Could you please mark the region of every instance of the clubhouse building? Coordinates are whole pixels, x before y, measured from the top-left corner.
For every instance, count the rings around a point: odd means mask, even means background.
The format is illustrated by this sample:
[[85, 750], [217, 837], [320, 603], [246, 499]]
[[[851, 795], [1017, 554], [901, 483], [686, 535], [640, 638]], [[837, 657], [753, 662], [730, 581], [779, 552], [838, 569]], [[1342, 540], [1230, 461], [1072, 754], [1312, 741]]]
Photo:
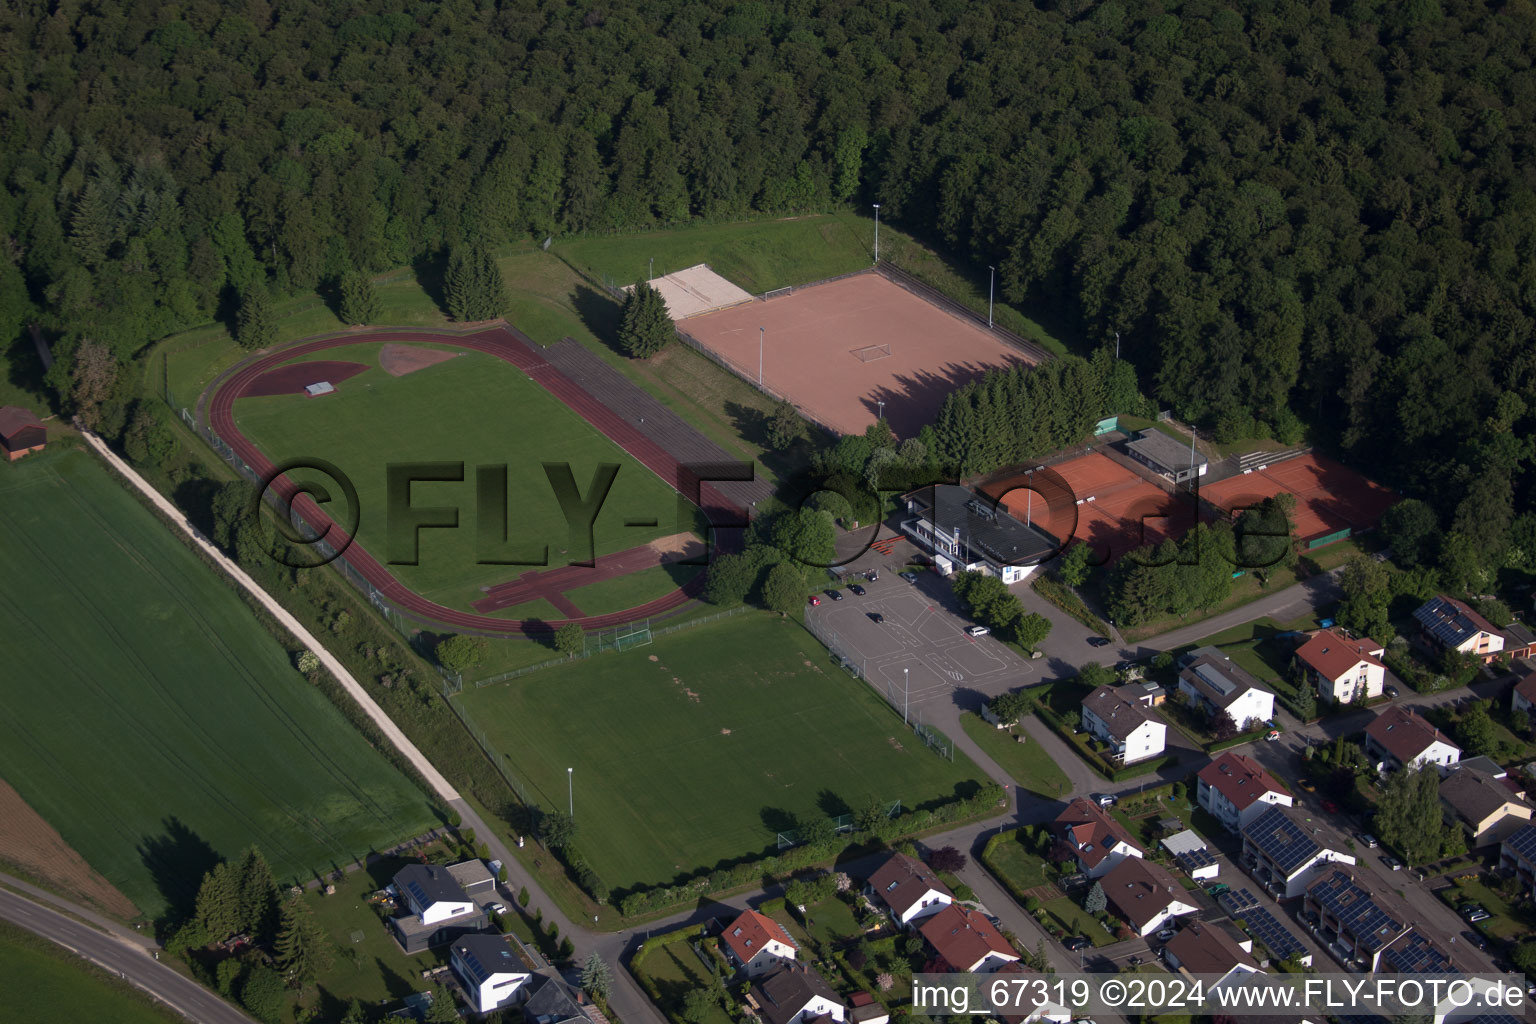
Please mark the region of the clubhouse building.
[[1036, 567], [1054, 556], [1061, 547], [1059, 540], [1039, 527], [1019, 521], [998, 503], [965, 487], [938, 483], [907, 494], [902, 500], [909, 517], [902, 522], [901, 530], [932, 556], [937, 571], [945, 577], [959, 571], [979, 571], [998, 577], [1007, 585], [1024, 581]]

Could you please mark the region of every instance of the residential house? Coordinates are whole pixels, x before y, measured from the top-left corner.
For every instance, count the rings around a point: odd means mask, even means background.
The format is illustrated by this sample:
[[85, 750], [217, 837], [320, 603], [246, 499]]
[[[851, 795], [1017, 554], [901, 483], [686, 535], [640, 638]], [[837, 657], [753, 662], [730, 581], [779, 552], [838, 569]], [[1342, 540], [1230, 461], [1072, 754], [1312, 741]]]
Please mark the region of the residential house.
[[526, 1000], [522, 1005], [522, 1014], [526, 1024], [589, 1024], [593, 1019], [587, 1012], [587, 1004], [582, 993], [572, 988], [551, 968], [545, 968], [546, 972], [536, 973], [525, 986]]
[[820, 975], [804, 963], [785, 967], [754, 982], [748, 992], [747, 1003], [766, 1024], [827, 1024], [845, 1021], [848, 1012], [843, 1002]]
[[1500, 842], [1500, 866], [1515, 873], [1525, 886], [1530, 887], [1533, 897], [1536, 897], [1536, 825], [1527, 825], [1519, 828]]
[[1161, 755], [1164, 751], [1167, 726], [1150, 708], [1150, 698], [1139, 692], [1134, 696], [1123, 688], [1105, 684], [1096, 689], [1082, 702], [1081, 719], [1083, 728], [1110, 747], [1113, 758], [1125, 764], [1131, 764]]
[[460, 935], [485, 929], [488, 923], [488, 915], [464, 890], [447, 867], [433, 865], [412, 864], [401, 869], [394, 877], [393, 886], [401, 903], [401, 913], [390, 919], [391, 927], [405, 952], [414, 954], [430, 947], [451, 942]]
[[1455, 973], [1460, 969], [1445, 951], [1445, 946], [1414, 925], [1415, 917], [1396, 895], [1386, 891], [1373, 891], [1363, 877], [1350, 868], [1336, 866], [1314, 878], [1305, 893], [1301, 919], [1310, 925], [1316, 937], [1337, 960], [1364, 972], [1429, 973]]
[[1158, 930], [1173, 917], [1196, 912], [1198, 908], [1189, 894], [1168, 871], [1157, 864], [1140, 858], [1127, 858], [1100, 880], [1111, 911], [1127, 923], [1137, 935], [1145, 936]]
[[1437, 649], [1458, 651], [1473, 656], [1486, 664], [1503, 649], [1505, 641], [1503, 634], [1464, 602], [1441, 594], [1432, 598], [1415, 610], [1414, 617], [1426, 641]]
[[1293, 806], [1293, 797], [1279, 782], [1250, 757], [1226, 750], [1200, 770], [1197, 776], [1197, 800], [1199, 805], [1216, 818], [1230, 831], [1238, 832], [1271, 806]]
[[1536, 649], [1536, 632], [1527, 625], [1517, 620], [1501, 627], [1500, 631], [1504, 638], [1503, 654], [1512, 660], [1529, 658]]
[[1252, 954], [1253, 941], [1245, 936], [1239, 938], [1233, 935], [1217, 921], [1204, 922], [1194, 921], [1184, 925], [1163, 947], [1163, 956], [1167, 964], [1173, 971], [1184, 974], [1225, 974], [1240, 964], [1258, 970], [1258, 964]]
[[1335, 863], [1354, 864], [1356, 859], [1350, 854], [1330, 849], [1320, 844], [1306, 827], [1297, 822], [1289, 808], [1271, 807], [1242, 829], [1244, 866], [1255, 879], [1265, 886], [1278, 898], [1298, 897], [1316, 876]]
[[1460, 826], [1466, 833], [1469, 847], [1474, 849], [1499, 843], [1514, 832], [1531, 823], [1533, 807], [1515, 785], [1463, 764], [1454, 769], [1440, 782], [1439, 794], [1446, 821]]
[[1253, 731], [1272, 719], [1274, 711], [1274, 694], [1262, 687], [1254, 677], [1217, 648], [1207, 646], [1195, 650], [1182, 659], [1178, 681], [1179, 691], [1208, 716], [1226, 711], [1240, 732]]
[[1521, 667], [1511, 697], [1511, 711], [1524, 711], [1529, 717], [1536, 714], [1536, 688], [1536, 668]]
[[1093, 878], [1100, 878], [1126, 858], [1142, 858], [1144, 852], [1124, 828], [1094, 802], [1077, 796], [1053, 822], [1053, 831], [1071, 850], [1079, 870]]
[[798, 946], [780, 923], [752, 909], [748, 909], [726, 925], [720, 936], [720, 941], [729, 961], [753, 979], [796, 960]]
[[1393, 706], [1383, 711], [1367, 726], [1364, 750], [1380, 771], [1428, 765], [1447, 767], [1460, 761], [1461, 750], [1447, 737], [1417, 713], [1398, 706]]
[[890, 1018], [889, 1011], [868, 992], [860, 991], [851, 995], [848, 1000], [848, 1019], [851, 1024], [889, 1024]]
[[1192, 878], [1198, 881], [1214, 879], [1219, 875], [1219, 864], [1211, 853], [1206, 842], [1192, 830], [1185, 829], [1161, 839], [1159, 844], [1169, 851], [1179, 866]]
[[902, 499], [910, 517], [901, 523], [901, 529], [933, 557], [934, 567], [945, 577], [957, 571], [980, 571], [999, 578], [1007, 585], [1023, 581], [1038, 566], [1062, 548], [1058, 540], [1033, 522], [1019, 522], [1005, 506], [985, 496], [956, 485], [935, 484], [904, 495]]
[[870, 875], [865, 892], [885, 907], [897, 924], [906, 927], [923, 918], [936, 913], [953, 900], [953, 894], [931, 869], [920, 861], [900, 853], [893, 853]]
[[1384, 691], [1386, 670], [1383, 662], [1384, 648], [1368, 638], [1354, 639], [1329, 629], [1318, 631], [1294, 653], [1295, 663], [1303, 679], [1303, 684], [1315, 687], [1321, 699], [1336, 704], [1348, 703], [1357, 699], [1369, 700], [1381, 697]]
[[929, 918], [920, 926], [919, 931], [933, 952], [927, 971], [935, 973], [953, 972], [962, 973], [990, 973], [1005, 964], [1019, 960], [1019, 955], [980, 911], [951, 903]]
[[487, 1013], [513, 1002], [532, 975], [532, 969], [520, 959], [505, 937], [489, 933], [472, 933], [460, 936], [452, 945], [450, 964], [476, 1012]]

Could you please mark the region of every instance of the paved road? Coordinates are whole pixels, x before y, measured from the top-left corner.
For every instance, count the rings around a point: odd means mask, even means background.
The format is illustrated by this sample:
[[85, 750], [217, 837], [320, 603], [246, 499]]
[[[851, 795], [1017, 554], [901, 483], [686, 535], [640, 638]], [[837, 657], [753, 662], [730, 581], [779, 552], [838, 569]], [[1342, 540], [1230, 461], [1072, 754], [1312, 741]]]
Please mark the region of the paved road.
[[0, 889], [0, 917], [65, 947], [143, 990], [189, 1019], [206, 1024], [256, 1024], [252, 1019], [200, 985], [159, 962], [143, 946], [116, 935], [109, 935], [8, 890]]

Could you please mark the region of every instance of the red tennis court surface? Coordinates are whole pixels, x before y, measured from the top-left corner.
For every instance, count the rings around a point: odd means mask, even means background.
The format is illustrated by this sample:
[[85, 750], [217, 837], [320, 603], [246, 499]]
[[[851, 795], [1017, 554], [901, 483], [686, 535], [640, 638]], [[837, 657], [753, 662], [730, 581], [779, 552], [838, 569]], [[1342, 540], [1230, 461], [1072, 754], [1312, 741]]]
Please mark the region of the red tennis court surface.
[[1279, 493], [1290, 493], [1298, 499], [1295, 514], [1297, 536], [1304, 542], [1349, 528], [1358, 531], [1375, 527], [1384, 512], [1398, 500], [1391, 491], [1332, 460], [1316, 454], [1308, 454], [1201, 487], [1200, 495], [1231, 515]]
[[911, 437], [936, 417], [945, 396], [961, 384], [993, 368], [1031, 361], [1023, 352], [982, 327], [938, 307], [873, 271], [691, 318], [678, 326], [748, 381], [759, 381], [760, 328], [764, 328], [761, 349], [761, 380], [767, 388], [787, 398], [811, 418], [842, 434], [860, 433], [876, 419], [883, 401], [884, 415], [897, 435]]
[[1094, 453], [1048, 467], [1066, 484], [1065, 492], [1050, 475], [1037, 473], [1031, 493], [1030, 479], [1022, 473], [987, 485], [986, 493], [998, 500], [1018, 519], [1033, 521], [1060, 539], [1070, 536], [1089, 544], [1096, 554], [1096, 562], [1104, 565], [1141, 546], [1158, 544], [1167, 537], [1179, 538], [1197, 521], [1192, 499], [1175, 497], [1101, 454]]

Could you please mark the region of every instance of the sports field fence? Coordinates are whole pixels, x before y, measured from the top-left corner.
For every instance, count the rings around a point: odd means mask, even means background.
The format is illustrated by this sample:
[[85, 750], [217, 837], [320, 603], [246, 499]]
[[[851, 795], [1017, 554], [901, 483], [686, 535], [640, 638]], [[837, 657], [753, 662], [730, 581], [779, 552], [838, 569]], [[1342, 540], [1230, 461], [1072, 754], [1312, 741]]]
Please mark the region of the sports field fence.
[[507, 756], [496, 749], [479, 725], [460, 705], [459, 701], [451, 696], [445, 701], [453, 710], [467, 733], [472, 737], [520, 803], [526, 806], [533, 806], [529, 798], [529, 791], [511, 769]]
[[895, 712], [902, 716], [914, 733], [930, 750], [950, 761], [954, 761], [955, 755], [953, 742], [941, 732], [926, 724], [921, 709], [911, 708], [906, 695], [890, 678], [879, 683], [870, 676], [866, 658], [843, 643], [837, 631], [821, 623], [807, 608], [802, 617], [802, 624], [824, 646], [843, 669], [855, 677], [864, 681], [885, 698]]

